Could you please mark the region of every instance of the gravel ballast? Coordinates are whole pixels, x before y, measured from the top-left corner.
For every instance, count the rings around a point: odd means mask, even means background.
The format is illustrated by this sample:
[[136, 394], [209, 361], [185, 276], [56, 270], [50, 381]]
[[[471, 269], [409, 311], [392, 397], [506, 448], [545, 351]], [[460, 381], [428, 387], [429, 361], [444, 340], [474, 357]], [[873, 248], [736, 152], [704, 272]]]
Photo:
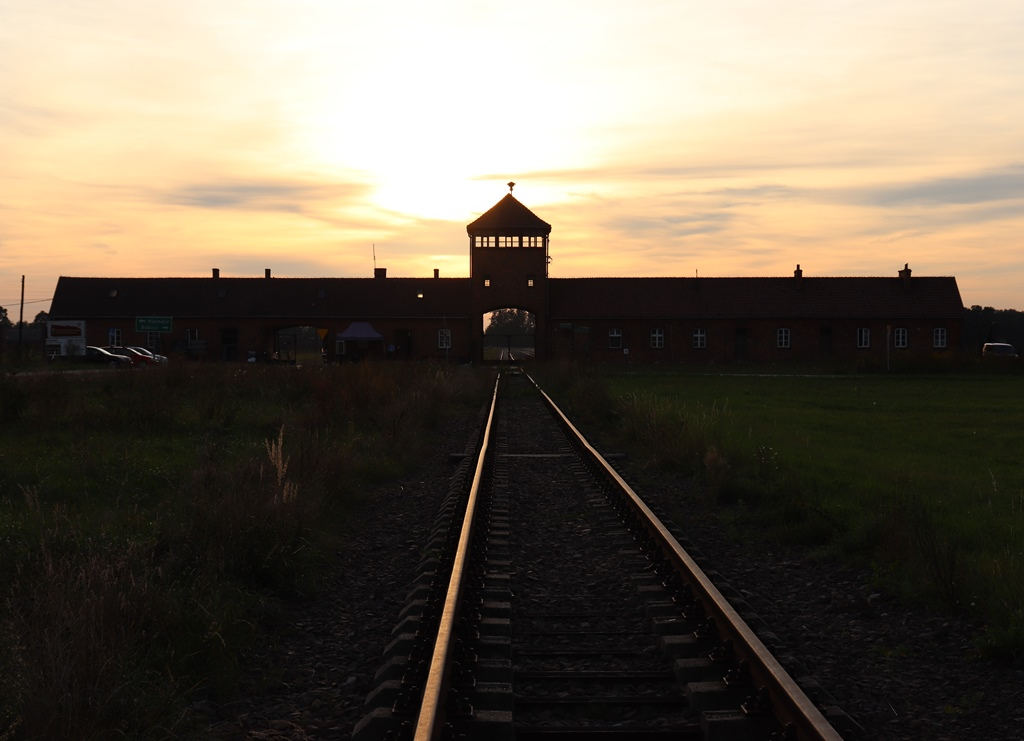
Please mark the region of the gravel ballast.
[[[778, 639], [770, 648], [794, 659], [786, 666], [798, 679], [810, 675], [858, 726], [866, 739], [965, 739], [1008, 740], [1024, 738], [1024, 671], [994, 664], [979, 657], [974, 648], [977, 628], [954, 617], [907, 607], [873, 585], [870, 574], [836, 564], [805, 560], [799, 554], [756, 542], [735, 543], [710, 509], [695, 510], [680, 527], [703, 565], [737, 590]], [[455, 469], [448, 454], [463, 451], [477, 418], [466, 419], [432, 441], [431, 464], [417, 475], [378, 490], [355, 517], [338, 553], [330, 584], [315, 600], [288, 608], [281, 637], [248, 658], [244, 699], [218, 707], [197, 707], [196, 712], [214, 719], [208, 726], [208, 737], [223, 739], [346, 739], [365, 711], [364, 702], [407, 595], [421, 551]], [[642, 470], [631, 477], [628, 460], [621, 467], [636, 490], [664, 510], [679, 490], [672, 481], [644, 482]]]

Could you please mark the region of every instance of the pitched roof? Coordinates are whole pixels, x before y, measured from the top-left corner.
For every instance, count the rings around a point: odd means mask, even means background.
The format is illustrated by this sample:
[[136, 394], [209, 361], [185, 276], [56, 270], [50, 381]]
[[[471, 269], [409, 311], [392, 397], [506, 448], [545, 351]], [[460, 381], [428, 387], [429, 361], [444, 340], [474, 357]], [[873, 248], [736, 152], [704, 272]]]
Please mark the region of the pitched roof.
[[551, 279], [549, 314], [554, 318], [592, 318], [673, 316], [732, 319], [783, 318], [799, 319], [876, 318], [882, 319], [921, 318], [960, 318], [963, 306], [954, 277], [917, 277], [905, 279], [894, 277], [823, 277], [779, 278], [733, 277], [729, 278], [607, 278]]
[[[466, 278], [85, 278], [61, 276], [49, 311], [52, 320], [170, 316], [179, 319], [332, 319], [365, 320], [406, 317], [466, 317], [471, 305], [471, 284]], [[648, 317], [699, 317], [707, 319], [855, 319], [960, 318], [963, 307], [955, 277], [796, 277], [779, 278], [733, 277], [729, 278], [599, 278], [551, 279], [549, 283], [549, 313], [553, 319], [586, 319]]]
[[469, 236], [546, 236], [550, 234], [551, 225], [541, 219], [509, 193], [490, 209], [466, 227]]
[[62, 277], [58, 281], [50, 313], [52, 319], [154, 316], [171, 316], [177, 318], [363, 318], [449, 316], [465, 316], [471, 298], [467, 278], [103, 278]]
[[379, 340], [383, 339], [383, 335], [376, 330], [370, 322], [356, 321], [352, 321], [346, 329], [338, 333], [337, 338], [345, 340]]

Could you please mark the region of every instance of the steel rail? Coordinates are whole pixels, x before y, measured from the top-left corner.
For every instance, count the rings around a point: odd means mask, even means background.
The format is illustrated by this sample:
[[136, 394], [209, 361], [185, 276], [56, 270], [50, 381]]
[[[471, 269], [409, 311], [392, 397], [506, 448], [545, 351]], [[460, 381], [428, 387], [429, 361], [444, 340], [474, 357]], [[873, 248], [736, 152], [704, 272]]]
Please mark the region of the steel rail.
[[540, 393], [555, 414], [605, 473], [623, 492], [678, 568], [686, 569], [681, 574], [694, 590], [695, 595], [712, 614], [721, 616], [722, 621], [714, 621], [722, 638], [732, 639], [733, 649], [746, 664], [755, 683], [767, 692], [771, 708], [783, 725], [792, 729], [797, 740], [842, 741], [840, 735], [717, 588], [657, 516], [582, 434], [532, 377], [523, 373]]
[[414, 741], [434, 741], [440, 738], [443, 721], [444, 696], [448, 685], [450, 662], [450, 651], [456, 618], [461, 597], [464, 567], [468, 561], [480, 485], [483, 476], [484, 464], [489, 447], [501, 378], [500, 373], [496, 378], [489, 412], [473, 479], [468, 498], [457, 548], [452, 567], [448, 588], [437, 631], [437, 635], [420, 706], [414, 733]]

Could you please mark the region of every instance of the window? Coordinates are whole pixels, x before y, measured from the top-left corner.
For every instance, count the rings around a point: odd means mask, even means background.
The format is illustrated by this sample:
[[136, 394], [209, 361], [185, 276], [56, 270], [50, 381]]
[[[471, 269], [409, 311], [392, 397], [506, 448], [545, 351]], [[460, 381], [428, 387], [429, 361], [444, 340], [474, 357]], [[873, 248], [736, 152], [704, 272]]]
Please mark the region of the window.
[[451, 335], [451, 330], [448, 328], [442, 328], [438, 330], [437, 341], [437, 345], [438, 349], [448, 350], [452, 348]]
[[897, 327], [894, 331], [894, 346], [897, 348], [907, 348], [909, 344], [908, 339], [908, 332], [907, 328], [901, 327]]
[[498, 247], [519, 247], [519, 236], [502, 236], [498, 238]]
[[198, 328], [187, 328], [185, 332], [186, 338], [186, 342], [190, 344], [200, 341], [199, 340]]
[[776, 333], [776, 342], [777, 348], [783, 349], [787, 349], [791, 347], [791, 333], [790, 328], [777, 328]]
[[608, 330], [608, 349], [622, 349], [622, 330], [619, 328], [613, 328]]
[[660, 328], [653, 328], [650, 333], [650, 347], [653, 349], [664, 349], [664, 330]]
[[947, 331], [945, 327], [937, 327], [933, 329], [933, 348], [947, 348]]
[[695, 349], [706, 349], [707, 345], [707, 333], [705, 329], [701, 328], [699, 329], [694, 329], [692, 335], [692, 347]]
[[344, 356], [346, 353], [346, 340], [337, 339], [336, 342], [336, 356]]
[[532, 236], [528, 237], [523, 237], [523, 246], [532, 247], [543, 247], [543, 242], [544, 238], [540, 236]]
[[860, 327], [862, 328], [857, 328], [856, 343], [857, 341], [857, 348], [870, 348], [870, 328]]
[[475, 245], [478, 247], [495, 247], [495, 237], [491, 236], [476, 236], [475, 239]]
[[108, 345], [113, 346], [121, 346], [122, 342], [122, 336], [121, 329], [117, 328], [110, 328], [108, 331]]
[[489, 277], [485, 277], [487, 278], [484, 278], [483, 284], [485, 288], [489, 288], [491, 285], [491, 281]]
[[527, 280], [527, 286], [532, 288], [533, 286], [534, 288], [534, 278], [530, 277]]

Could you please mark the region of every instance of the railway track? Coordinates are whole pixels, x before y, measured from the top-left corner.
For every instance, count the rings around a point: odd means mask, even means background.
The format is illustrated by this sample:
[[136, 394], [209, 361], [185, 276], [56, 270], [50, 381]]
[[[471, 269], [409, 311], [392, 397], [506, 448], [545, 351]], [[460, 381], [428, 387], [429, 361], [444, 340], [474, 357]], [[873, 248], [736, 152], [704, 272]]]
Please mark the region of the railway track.
[[380, 739], [837, 739], [841, 737], [663, 524], [527, 375], [511, 370], [500, 375], [476, 456], [466, 456], [454, 477], [414, 583], [367, 703], [368, 711], [353, 732], [357, 741]]

